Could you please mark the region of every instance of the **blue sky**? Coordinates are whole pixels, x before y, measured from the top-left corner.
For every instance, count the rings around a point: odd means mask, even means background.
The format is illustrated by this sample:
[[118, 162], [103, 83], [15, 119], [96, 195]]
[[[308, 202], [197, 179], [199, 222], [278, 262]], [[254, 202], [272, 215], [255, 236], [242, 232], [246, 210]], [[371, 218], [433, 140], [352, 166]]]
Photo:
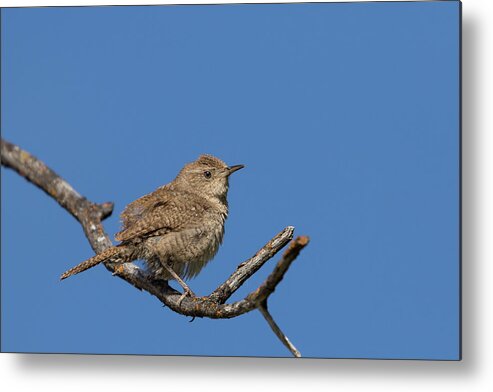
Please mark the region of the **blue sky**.
[[[93, 202], [115, 201], [115, 214], [103, 223], [112, 237], [119, 229], [118, 215], [127, 203], [171, 180], [182, 166], [202, 153], [211, 153], [230, 163], [247, 165], [232, 178], [229, 196], [230, 210], [224, 243], [215, 259], [189, 284], [197, 294], [207, 295], [242, 262], [288, 224], [312, 239], [268, 302], [272, 314], [305, 357], [458, 359], [459, 352], [459, 127], [458, 66], [459, 2], [448, 2], [61, 8], [2, 9], [2, 136], [38, 156]], [[2, 351], [210, 355], [289, 356], [257, 311], [231, 320], [189, 319], [161, 307], [158, 300], [113, 277], [101, 266], [59, 283], [59, 274], [93, 254], [79, 224], [46, 195], [13, 172], [2, 168]], [[237, 300], [259, 285], [272, 269], [273, 259], [232, 298]]]

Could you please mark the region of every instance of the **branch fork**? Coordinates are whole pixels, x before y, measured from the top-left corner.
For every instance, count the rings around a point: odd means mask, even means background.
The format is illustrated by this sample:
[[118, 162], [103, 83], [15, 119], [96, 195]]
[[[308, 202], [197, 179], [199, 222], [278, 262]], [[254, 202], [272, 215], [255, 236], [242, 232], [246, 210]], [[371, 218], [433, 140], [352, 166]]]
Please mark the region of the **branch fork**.
[[[301, 357], [300, 353], [289, 340], [275, 322], [268, 310], [267, 301], [285, 275], [289, 267], [301, 251], [309, 242], [309, 237], [301, 236], [293, 240], [294, 227], [288, 226], [261, 248], [255, 255], [238, 265], [236, 269], [225, 282], [221, 284], [209, 295], [204, 297], [184, 296], [162, 281], [153, 280], [145, 271], [132, 263], [104, 262], [105, 267], [114, 275], [124, 280], [138, 289], [147, 291], [172, 310], [182, 315], [194, 317], [206, 317], [215, 319], [236, 317], [255, 309], [259, 310], [279, 339], [295, 357]], [[112, 243], [101, 222], [112, 213], [114, 205], [110, 202], [98, 204], [91, 202], [74, 190], [70, 184], [34, 156], [1, 138], [1, 165], [12, 169], [52, 197], [80, 223], [94, 252], [99, 253], [111, 247]], [[229, 304], [225, 303], [241, 286], [269, 260], [289, 243], [288, 247], [271, 273], [261, 285], [242, 299]]]

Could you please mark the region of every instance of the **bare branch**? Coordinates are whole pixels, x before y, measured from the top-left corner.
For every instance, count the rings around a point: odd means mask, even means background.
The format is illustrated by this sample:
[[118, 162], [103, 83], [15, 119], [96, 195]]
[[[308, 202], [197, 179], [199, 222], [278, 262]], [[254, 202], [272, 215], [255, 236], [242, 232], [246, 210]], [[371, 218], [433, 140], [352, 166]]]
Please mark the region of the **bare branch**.
[[279, 339], [288, 349], [292, 353], [294, 357], [300, 358], [301, 354], [282, 331], [279, 327], [275, 322], [271, 315], [268, 311], [267, 305], [267, 301], [265, 300], [257, 307], [266, 320], [271, 328]]
[[259, 303], [267, 299], [274, 291], [277, 286], [283, 278], [289, 267], [299, 254], [302, 249], [309, 243], [309, 237], [305, 236], [300, 236], [291, 242], [288, 248], [284, 253], [282, 259], [277, 264], [273, 271], [257, 290], [249, 294], [246, 298], [249, 300]]
[[[248, 312], [256, 308], [274, 292], [276, 287], [283, 278], [289, 267], [301, 251], [309, 242], [309, 238], [305, 236], [300, 236], [291, 242], [288, 248], [284, 253], [282, 258], [277, 264], [273, 271], [262, 284], [254, 291], [249, 294], [243, 299], [233, 303], [233, 304], [225, 304], [221, 310], [231, 317]], [[219, 318], [227, 318], [227, 316]]]
[[111, 246], [111, 241], [102, 228], [99, 222], [112, 214], [113, 209], [113, 203], [109, 202], [101, 204], [95, 204], [90, 202], [73, 189], [72, 186], [42, 162], [32, 155], [13, 144], [1, 139], [1, 165], [11, 168], [48, 194], [81, 223], [85, 233], [94, 251], [98, 253]]
[[266, 262], [270, 259], [292, 239], [294, 228], [295, 227], [289, 226], [271, 240], [250, 259], [238, 265], [237, 270], [222, 284], [209, 296], [209, 298], [220, 303], [224, 303], [236, 290]]
[[[261, 286], [242, 300], [229, 304], [224, 303], [238, 288], [292, 239], [294, 228], [289, 226], [273, 238], [252, 257], [239, 265], [232, 275], [212, 293], [206, 297], [187, 296], [183, 299], [180, 293], [169, 286], [166, 282], [153, 280], [146, 272], [134, 264], [115, 261], [104, 262], [105, 267], [114, 274], [140, 290], [144, 290], [153, 295], [172, 310], [185, 316], [216, 318], [234, 318], [258, 307], [276, 334], [295, 356], [300, 356], [298, 352], [285, 336], [267, 311], [267, 299], [273, 292], [302, 248], [308, 244], [308, 237], [299, 237], [293, 241], [272, 272]], [[94, 251], [99, 254], [113, 245], [100, 222], [112, 213], [113, 203], [94, 204], [78, 193], [64, 180], [37, 158], [17, 146], [2, 139], [1, 144], [1, 164], [14, 170], [48, 194], [79, 221]]]

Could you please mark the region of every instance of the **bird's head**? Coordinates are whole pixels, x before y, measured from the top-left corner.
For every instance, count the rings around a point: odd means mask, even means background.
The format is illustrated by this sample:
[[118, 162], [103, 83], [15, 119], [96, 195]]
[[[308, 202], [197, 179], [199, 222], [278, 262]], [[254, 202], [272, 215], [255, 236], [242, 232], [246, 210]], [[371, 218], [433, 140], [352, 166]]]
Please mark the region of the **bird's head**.
[[225, 202], [229, 185], [229, 175], [244, 167], [244, 165], [239, 165], [229, 166], [221, 160], [211, 155], [201, 155], [196, 161], [186, 164], [174, 181], [176, 187], [205, 196], [217, 197]]

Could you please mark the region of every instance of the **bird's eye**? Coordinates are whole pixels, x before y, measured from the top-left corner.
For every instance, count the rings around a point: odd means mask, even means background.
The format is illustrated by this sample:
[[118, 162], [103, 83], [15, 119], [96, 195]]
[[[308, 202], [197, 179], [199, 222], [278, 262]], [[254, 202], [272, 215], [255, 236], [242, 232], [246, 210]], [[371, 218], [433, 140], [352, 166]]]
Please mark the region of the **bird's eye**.
[[210, 179], [212, 175], [210, 171], [204, 171], [204, 177], [208, 179]]

